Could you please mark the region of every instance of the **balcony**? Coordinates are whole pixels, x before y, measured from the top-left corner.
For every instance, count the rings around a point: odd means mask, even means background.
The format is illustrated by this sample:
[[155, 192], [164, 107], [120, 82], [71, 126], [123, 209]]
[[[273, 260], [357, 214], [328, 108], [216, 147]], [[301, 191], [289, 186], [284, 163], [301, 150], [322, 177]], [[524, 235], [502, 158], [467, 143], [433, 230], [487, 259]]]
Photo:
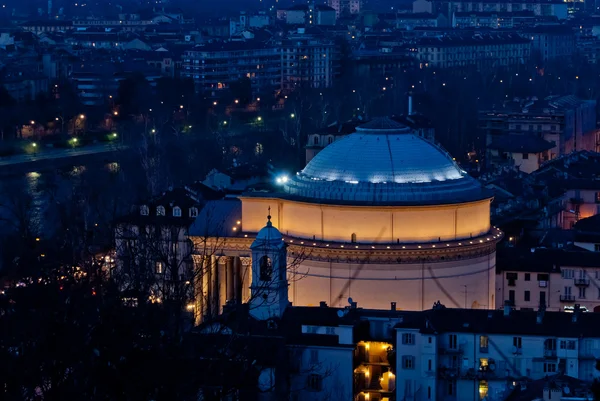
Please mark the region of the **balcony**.
[[544, 358], [553, 358], [551, 359], [557, 358], [557, 353], [556, 349], [544, 349]]
[[570, 303], [575, 301], [575, 296], [570, 294], [561, 294], [560, 297], [560, 302]]
[[589, 286], [590, 284], [590, 280], [587, 278], [574, 278], [574, 285], [577, 286]]
[[462, 354], [464, 351], [462, 346], [454, 347], [444, 346], [439, 349], [440, 354]]

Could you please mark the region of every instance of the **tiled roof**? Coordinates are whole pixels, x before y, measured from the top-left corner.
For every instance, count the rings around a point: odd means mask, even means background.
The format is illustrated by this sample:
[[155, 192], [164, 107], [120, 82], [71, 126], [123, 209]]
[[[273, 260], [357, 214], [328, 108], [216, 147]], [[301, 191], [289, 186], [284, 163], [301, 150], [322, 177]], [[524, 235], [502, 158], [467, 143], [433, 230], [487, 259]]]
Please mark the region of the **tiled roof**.
[[501, 135], [497, 136], [494, 136], [492, 142], [487, 148], [499, 150], [503, 152], [520, 153], [534, 153], [536, 154], [551, 149], [555, 146], [555, 143], [547, 141], [539, 137], [531, 135]]

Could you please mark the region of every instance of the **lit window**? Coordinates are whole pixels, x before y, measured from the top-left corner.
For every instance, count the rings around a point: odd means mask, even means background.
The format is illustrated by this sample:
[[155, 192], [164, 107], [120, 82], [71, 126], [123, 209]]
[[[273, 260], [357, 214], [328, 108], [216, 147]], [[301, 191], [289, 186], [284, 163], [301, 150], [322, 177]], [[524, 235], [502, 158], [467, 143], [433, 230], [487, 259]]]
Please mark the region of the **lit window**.
[[181, 208], [180, 208], [176, 206], [176, 207], [173, 208], [173, 216], [176, 217], [181, 217]]
[[164, 267], [163, 262], [159, 261], [156, 261], [155, 264], [155, 273], [158, 274], [163, 274], [164, 272]]
[[194, 207], [193, 207], [189, 209], [189, 216], [192, 217], [197, 217], [198, 215], [198, 209]]
[[144, 216], [146, 216], [150, 213], [149, 212], [148, 206], [144, 205], [143, 204], [140, 208], [140, 214]]
[[158, 206], [156, 210], [156, 215], [159, 216], [165, 216], [165, 210], [164, 206]]

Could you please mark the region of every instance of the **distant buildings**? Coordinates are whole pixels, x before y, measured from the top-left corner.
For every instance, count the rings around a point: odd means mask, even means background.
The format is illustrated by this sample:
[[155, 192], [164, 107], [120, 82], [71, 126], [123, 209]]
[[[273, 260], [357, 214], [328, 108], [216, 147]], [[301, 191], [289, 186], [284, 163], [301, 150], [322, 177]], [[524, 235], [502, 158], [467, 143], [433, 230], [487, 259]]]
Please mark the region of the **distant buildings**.
[[290, 8], [286, 12], [286, 23], [294, 25], [319, 25], [332, 26], [336, 24], [336, 12], [333, 8], [326, 5], [314, 5], [314, 3], [308, 3], [310, 4], [296, 5]]
[[328, 5], [335, 10], [336, 14], [336, 18], [353, 15], [359, 14], [363, 8], [363, 0], [328, 0]]
[[531, 53], [531, 45], [529, 40], [517, 34], [477, 34], [456, 34], [440, 37], [418, 39], [413, 46], [417, 56], [422, 66], [427, 67], [447, 68], [473, 66], [481, 70], [495, 67], [519, 65], [529, 60]]
[[245, 78], [249, 78], [253, 91], [267, 90], [274, 91], [282, 88], [282, 61], [281, 48], [256, 41], [229, 41], [198, 46], [184, 53], [182, 67], [181, 76], [193, 80], [198, 91], [209, 93], [213, 96], [217, 96], [220, 91], [230, 89], [231, 84]]
[[569, 26], [538, 25], [534, 27], [525, 29], [524, 34], [532, 40], [532, 59], [537, 61], [544, 62], [551, 60], [558, 60], [565, 61], [570, 59], [576, 52], [576, 41], [575, 34]]
[[422, 12], [436, 13], [440, 12], [447, 16], [451, 21], [455, 12], [512, 12], [531, 11], [534, 15], [546, 17], [550, 16], [555, 17], [559, 20], [566, 20], [568, 16], [568, 6], [565, 2], [558, 0], [515, 0], [499, 3], [482, 0], [415, 0], [413, 3], [413, 12], [417, 13]]
[[479, 127], [486, 140], [488, 150], [487, 165], [492, 166], [517, 166], [528, 172], [534, 171], [544, 162], [577, 150], [597, 150], [596, 102], [592, 100], [582, 100], [572, 96], [550, 97], [543, 100], [533, 99], [525, 99], [512, 102], [506, 102], [501, 106], [479, 112]]

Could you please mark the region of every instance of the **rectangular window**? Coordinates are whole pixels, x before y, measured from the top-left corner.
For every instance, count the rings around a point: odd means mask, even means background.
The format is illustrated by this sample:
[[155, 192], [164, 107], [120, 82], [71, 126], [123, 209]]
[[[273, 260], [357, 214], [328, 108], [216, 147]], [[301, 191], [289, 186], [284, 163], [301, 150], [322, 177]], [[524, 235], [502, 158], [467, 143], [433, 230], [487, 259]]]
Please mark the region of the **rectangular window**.
[[520, 337], [513, 337], [513, 346], [517, 348], [518, 349], [522, 348], [522, 338]]
[[586, 297], [586, 288], [584, 287], [580, 287], [579, 290], [579, 298], [581, 299], [585, 299]]
[[576, 348], [576, 344], [574, 340], [568, 340], [567, 343], [567, 349], [570, 350], [575, 350]]
[[600, 192], [595, 192], [595, 203], [600, 203]]
[[530, 300], [530, 291], [524, 291], [524, 301], [529, 302]]
[[480, 352], [486, 353], [488, 352], [488, 348], [489, 342], [488, 336], [484, 336], [482, 335], [479, 340], [480, 344]]
[[566, 342], [565, 340], [561, 340], [559, 344], [561, 350], [567, 349], [566, 348]]
[[402, 357], [402, 365], [403, 369], [407, 370], [411, 370], [415, 369], [415, 357], [410, 355], [405, 355], [403, 356]]
[[432, 371], [432, 361], [430, 358], [428, 361], [428, 371]]
[[546, 373], [555, 373], [556, 371], [556, 364], [554, 363], [545, 362], [543, 365], [543, 372]]
[[530, 273], [525, 273], [524, 278], [525, 281], [530, 281], [531, 277]]
[[515, 290], [509, 290], [509, 300], [514, 307], [515, 304]]
[[600, 252], [600, 244], [594, 244], [594, 251], [596, 252]]
[[522, 156], [523, 159], [527, 159], [529, 158], [529, 154], [527, 153], [523, 153]]
[[318, 350], [311, 350], [310, 355], [310, 364], [315, 365], [319, 363], [318, 354]]
[[449, 348], [452, 349], [457, 349], [458, 347], [457, 339], [457, 335], [455, 334], [450, 334], [449, 337]]
[[164, 266], [162, 262], [158, 261], [156, 261], [155, 264], [155, 273], [158, 274], [163, 274], [164, 272]]
[[402, 344], [407, 345], [414, 345], [415, 343], [415, 334], [411, 333], [403, 333], [402, 336]]
[[322, 389], [322, 376], [318, 374], [312, 374], [308, 375], [308, 381], [307, 386], [309, 390], [314, 391], [321, 391]]

